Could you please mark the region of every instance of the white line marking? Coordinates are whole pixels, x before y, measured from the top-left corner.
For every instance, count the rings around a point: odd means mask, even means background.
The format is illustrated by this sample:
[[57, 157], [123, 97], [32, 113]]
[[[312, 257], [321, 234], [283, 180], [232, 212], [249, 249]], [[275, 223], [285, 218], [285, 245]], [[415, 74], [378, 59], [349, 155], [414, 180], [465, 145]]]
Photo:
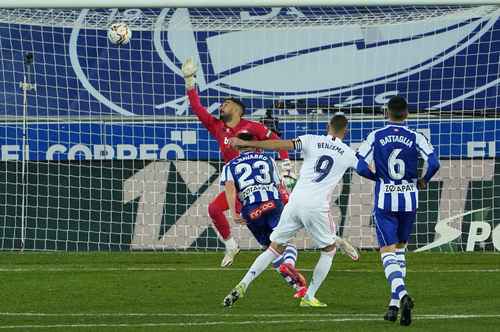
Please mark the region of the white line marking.
[[[266, 317], [270, 318], [275, 317], [289, 317], [291, 313], [263, 314], [254, 314], [214, 313], [138, 313], [117, 312], [103, 313], [53, 313], [31, 312], [0, 312], [0, 316], [10, 316], [14, 317], [18, 316], [27, 317], [128, 317], [126, 316], [135, 317], [213, 317]], [[379, 317], [381, 314], [370, 314], [348, 313], [321, 313], [295, 314], [292, 315], [299, 317], [354, 317], [358, 316], [369, 317]]]
[[[59, 267], [13, 268], [4, 268], [0, 268], [0, 273], [4, 272], [8, 273], [9, 272], [132, 272], [137, 271], [170, 272], [185, 271], [183, 272], [204, 271], [247, 271], [249, 268], [211, 268], [209, 267], [205, 268], [201, 267], [187, 268], [165, 267], [142, 267], [120, 268], [98, 268], [76, 267]], [[500, 272], [500, 269], [452, 269], [444, 270], [435, 269], [431, 270], [408, 270], [409, 273], [496, 273]], [[358, 273], [382, 273], [382, 269], [334, 269], [333, 272]], [[307, 268], [303, 268], [299, 271], [311, 272], [314, 269]], [[268, 269], [268, 271], [272, 271], [272, 269]]]
[[[141, 313], [120, 312], [96, 313], [89, 312], [73, 313], [54, 313], [32, 312], [0, 312], [0, 316], [9, 316], [14, 317], [18, 316], [27, 317], [128, 317], [126, 316], [135, 317], [213, 317], [261, 317], [265, 318], [290, 317], [291, 313], [252, 314], [238, 313], [164, 313], [160, 312], [156, 313], [149, 313], [145, 312]], [[353, 317], [381, 317], [380, 313], [321, 313], [309, 313], [301, 314], [293, 313], [293, 316], [300, 317], [328, 317], [332, 318]], [[413, 317], [426, 318], [500, 318], [500, 314], [418, 314]]]
[[[274, 320], [265, 321], [259, 320], [231, 321], [218, 321], [196, 322], [173, 322], [151, 323], [138, 323], [134, 324], [122, 323], [110, 323], [66, 324], [52, 324], [44, 325], [40, 324], [24, 325], [12, 325], [0, 326], [0, 329], [22, 329], [45, 328], [81, 328], [104, 327], [142, 327], [191, 326], [205, 326], [228, 325], [255, 325], [278, 324], [285, 324], [308, 323], [312, 322], [317, 323], [340, 322], [371, 321], [381, 321], [380, 317], [375, 318], [371, 316], [366, 315], [355, 317], [343, 317], [324, 319], [316, 319]], [[469, 314], [465, 315], [414, 315], [415, 320], [431, 320], [454, 319], [466, 319], [489, 318], [500, 318], [500, 315], [480, 315]]]

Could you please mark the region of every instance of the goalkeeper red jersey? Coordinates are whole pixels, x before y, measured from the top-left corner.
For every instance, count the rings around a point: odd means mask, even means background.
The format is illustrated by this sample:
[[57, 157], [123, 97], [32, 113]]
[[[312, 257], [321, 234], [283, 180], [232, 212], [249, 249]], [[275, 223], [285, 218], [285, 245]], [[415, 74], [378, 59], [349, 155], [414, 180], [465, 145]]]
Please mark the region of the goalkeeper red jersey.
[[[193, 111], [210, 133], [217, 141], [219, 145], [221, 153], [225, 163], [226, 163], [239, 155], [239, 151], [232, 148], [229, 143], [229, 138], [236, 136], [243, 131], [252, 134], [257, 140], [278, 139], [280, 138], [261, 123], [244, 119], [241, 119], [237, 126], [233, 128], [227, 127], [223, 121], [211, 115], [202, 104], [195, 88], [188, 90], [187, 94]], [[279, 153], [280, 159], [288, 159], [288, 151], [280, 151]]]

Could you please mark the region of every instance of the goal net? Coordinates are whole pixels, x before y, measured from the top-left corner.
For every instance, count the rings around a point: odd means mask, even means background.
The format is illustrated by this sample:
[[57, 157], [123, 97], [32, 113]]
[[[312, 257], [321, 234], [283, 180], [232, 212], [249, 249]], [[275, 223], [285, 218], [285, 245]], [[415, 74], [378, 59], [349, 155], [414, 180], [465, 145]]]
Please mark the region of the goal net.
[[[500, 150], [499, 90], [500, 6], [479, 6], [408, 6], [291, 8], [39, 9], [0, 9], [0, 249], [71, 250], [153, 250], [223, 249], [207, 213], [207, 205], [221, 189], [218, 183], [222, 163], [217, 143], [193, 114], [186, 99], [180, 64], [191, 56], [199, 65], [198, 88], [203, 105], [216, 117], [221, 101], [227, 96], [239, 97], [249, 108], [246, 117], [275, 125], [283, 138], [290, 139], [305, 133], [324, 134], [329, 116], [341, 110], [351, 118], [347, 143], [356, 148], [370, 131], [385, 126], [383, 107], [391, 96], [399, 94], [408, 99], [411, 115], [407, 125], [424, 133], [436, 148], [442, 167], [427, 190], [421, 191], [418, 218], [411, 240], [411, 250], [500, 250], [500, 164], [495, 160]], [[376, 248], [375, 231], [371, 218], [373, 185], [350, 171], [335, 191], [330, 205], [340, 234], [362, 248]], [[124, 21], [132, 31], [130, 43], [120, 46], [110, 43], [106, 33], [111, 24]], [[259, 248], [247, 229], [231, 222], [233, 235], [242, 248]], [[301, 232], [295, 242], [301, 248], [312, 248], [312, 242]], [[291, 152], [291, 157], [298, 172], [301, 155]]]

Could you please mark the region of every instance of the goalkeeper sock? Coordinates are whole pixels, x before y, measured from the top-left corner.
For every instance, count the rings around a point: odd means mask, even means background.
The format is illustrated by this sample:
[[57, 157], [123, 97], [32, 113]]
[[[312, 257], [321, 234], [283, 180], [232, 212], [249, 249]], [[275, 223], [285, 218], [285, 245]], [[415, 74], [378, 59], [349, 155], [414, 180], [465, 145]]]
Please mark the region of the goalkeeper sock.
[[234, 239], [235, 238], [231, 237], [230, 238], [224, 241], [226, 248], [230, 250], [238, 248], [238, 244], [237, 243]]
[[402, 274], [400, 265], [394, 252], [381, 253], [382, 261], [386, 278], [388, 281], [391, 288], [391, 293], [394, 293], [396, 298], [401, 299], [407, 292]]
[[395, 253], [401, 268], [403, 278], [406, 278], [406, 263], [405, 252], [405, 248], [396, 248], [396, 249]]
[[244, 287], [247, 288], [269, 265], [274, 260], [281, 256], [275, 250], [269, 247], [268, 249], [263, 252], [257, 257], [252, 265], [248, 271], [240, 282], [240, 284], [244, 284]]
[[333, 261], [333, 259], [336, 253], [336, 247], [334, 250], [327, 252], [322, 251], [319, 259], [313, 272], [313, 275], [307, 292], [305, 296], [306, 300], [311, 300], [314, 298], [317, 291], [328, 274], [331, 268]]

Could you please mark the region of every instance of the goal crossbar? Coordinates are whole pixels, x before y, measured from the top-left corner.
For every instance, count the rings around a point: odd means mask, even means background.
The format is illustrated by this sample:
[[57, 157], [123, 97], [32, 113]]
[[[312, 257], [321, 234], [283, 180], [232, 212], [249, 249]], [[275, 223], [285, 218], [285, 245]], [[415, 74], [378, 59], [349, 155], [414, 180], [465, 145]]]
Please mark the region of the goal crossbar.
[[410, 5], [417, 6], [437, 6], [444, 5], [448, 6], [457, 5], [500, 5], [500, 1], [482, 0], [413, 0], [409, 1], [403, 0], [298, 0], [195, 0], [147, 0], [143, 1], [131, 0], [92, 0], [80, 1], [56, 0], [3, 0], [0, 6], [0, 8], [135, 8], [139, 7], [148, 8], [158, 8], [167, 7], [188, 8], [197, 7], [201, 8], [234, 7], [298, 7], [345, 6], [406, 6]]

